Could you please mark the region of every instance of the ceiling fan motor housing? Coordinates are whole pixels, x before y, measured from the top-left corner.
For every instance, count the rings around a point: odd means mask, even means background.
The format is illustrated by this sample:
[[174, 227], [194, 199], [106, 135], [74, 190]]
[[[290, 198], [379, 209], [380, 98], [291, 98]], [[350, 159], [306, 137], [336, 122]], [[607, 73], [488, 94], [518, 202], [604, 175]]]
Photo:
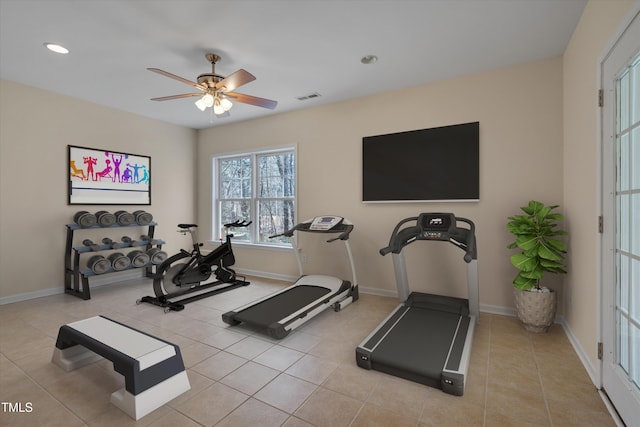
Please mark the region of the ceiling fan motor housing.
[[224, 77], [220, 75], [211, 73], [206, 73], [198, 76], [197, 81], [198, 84], [206, 85], [207, 87], [212, 88], [219, 82], [224, 79]]

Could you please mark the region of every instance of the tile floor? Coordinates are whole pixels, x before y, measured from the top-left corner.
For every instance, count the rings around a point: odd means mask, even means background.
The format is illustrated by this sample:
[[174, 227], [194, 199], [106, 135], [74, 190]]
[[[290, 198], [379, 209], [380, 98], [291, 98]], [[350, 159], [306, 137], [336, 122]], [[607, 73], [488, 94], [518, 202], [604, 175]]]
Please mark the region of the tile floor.
[[[221, 314], [280, 288], [283, 283], [250, 277], [251, 285], [192, 303], [180, 312], [165, 313], [159, 307], [135, 304], [136, 299], [152, 293], [149, 279], [93, 288], [91, 300], [86, 301], [67, 295], [59, 295], [0, 306], [0, 402], [19, 402], [24, 412], [0, 411], [0, 426], [185, 426], [448, 426], [611, 426], [615, 424], [560, 326], [554, 325], [546, 335], [528, 334], [514, 318], [483, 313], [475, 336], [469, 376], [464, 397], [453, 397], [438, 390], [355, 366], [354, 348], [398, 304], [395, 299], [362, 294], [360, 300], [338, 313], [328, 310], [279, 342], [241, 327], [230, 327], [221, 321]], [[58, 329], [62, 324], [101, 314], [179, 345], [188, 371], [191, 390], [136, 422], [108, 402], [110, 394], [125, 384], [106, 359], [69, 373], [50, 363]], [[28, 401], [32, 410], [26, 413]]]

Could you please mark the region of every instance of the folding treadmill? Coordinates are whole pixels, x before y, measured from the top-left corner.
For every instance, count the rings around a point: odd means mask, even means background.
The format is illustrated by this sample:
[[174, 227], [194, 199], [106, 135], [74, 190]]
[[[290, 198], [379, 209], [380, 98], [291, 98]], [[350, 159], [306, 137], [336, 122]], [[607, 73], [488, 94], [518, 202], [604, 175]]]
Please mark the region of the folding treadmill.
[[[355, 268], [348, 239], [353, 227], [350, 221], [342, 217], [325, 215], [313, 218], [296, 225], [291, 229], [272, 237], [285, 236], [292, 237], [293, 246], [297, 261], [300, 274], [300, 278], [292, 285], [282, 290], [246, 305], [223, 314], [222, 318], [224, 322], [230, 325], [237, 325], [242, 323], [266, 333], [273, 338], [280, 339], [288, 335], [292, 330], [308, 321], [321, 312], [330, 307], [338, 311], [358, 299], [358, 291]], [[328, 233], [339, 233], [338, 237], [330, 238], [327, 243], [339, 240], [344, 242], [352, 272], [353, 283], [332, 276], [318, 275], [304, 275], [297, 242], [297, 232]]]
[[[475, 324], [479, 322], [479, 300], [475, 227], [473, 222], [450, 213], [422, 213], [417, 217], [407, 218], [398, 223], [391, 236], [388, 246], [380, 250], [381, 255], [392, 253], [393, 262], [399, 297], [402, 302], [356, 349], [356, 359], [358, 366], [383, 372], [440, 389], [447, 393], [459, 396], [463, 395]], [[426, 241], [449, 241], [465, 251], [464, 260], [467, 264], [468, 299], [457, 298], [410, 291], [408, 283], [405, 260], [402, 251], [404, 247], [419, 240]], [[458, 222], [466, 223], [468, 227], [457, 227]], [[408, 225], [401, 229], [406, 223], [415, 221], [415, 225]]]

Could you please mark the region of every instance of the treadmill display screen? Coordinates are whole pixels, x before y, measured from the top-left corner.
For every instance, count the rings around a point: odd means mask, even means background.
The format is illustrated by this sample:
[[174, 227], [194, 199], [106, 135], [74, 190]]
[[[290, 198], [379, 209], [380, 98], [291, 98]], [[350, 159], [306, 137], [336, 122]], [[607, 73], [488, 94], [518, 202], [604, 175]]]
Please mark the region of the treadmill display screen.
[[448, 231], [452, 224], [452, 214], [421, 214], [419, 218], [419, 225], [423, 232], [432, 231]]
[[310, 230], [321, 231], [326, 231], [330, 230], [337, 225], [342, 222], [343, 218], [335, 216], [320, 216], [314, 218], [309, 227]]

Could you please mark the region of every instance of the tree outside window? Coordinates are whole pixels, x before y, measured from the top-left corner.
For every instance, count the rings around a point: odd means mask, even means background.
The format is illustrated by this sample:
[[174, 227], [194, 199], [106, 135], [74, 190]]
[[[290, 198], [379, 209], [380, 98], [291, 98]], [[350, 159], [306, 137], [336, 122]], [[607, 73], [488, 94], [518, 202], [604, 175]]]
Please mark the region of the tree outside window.
[[268, 238], [289, 229], [295, 225], [296, 177], [296, 157], [293, 149], [268, 152], [245, 153], [231, 157], [220, 157], [215, 159], [217, 166], [214, 180], [217, 184], [216, 213], [213, 223], [222, 238], [222, 225], [239, 219], [254, 221], [249, 229], [234, 229], [234, 239], [241, 242], [290, 246], [290, 239], [283, 236], [273, 239]]

